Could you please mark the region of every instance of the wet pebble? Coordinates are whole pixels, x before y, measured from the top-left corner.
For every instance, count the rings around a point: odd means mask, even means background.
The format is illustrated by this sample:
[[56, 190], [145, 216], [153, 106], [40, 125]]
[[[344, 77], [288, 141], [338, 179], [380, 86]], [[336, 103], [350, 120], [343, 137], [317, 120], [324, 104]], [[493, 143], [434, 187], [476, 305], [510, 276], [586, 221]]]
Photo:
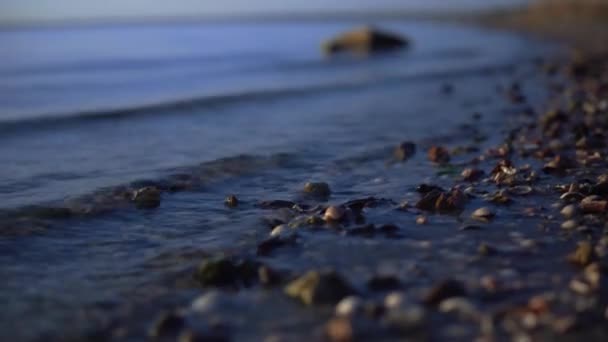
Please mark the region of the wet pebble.
[[186, 321], [183, 315], [173, 312], [162, 314], [153, 324], [149, 332], [149, 336], [155, 338], [170, 336], [175, 336], [186, 326]]
[[355, 296], [350, 296], [343, 299], [336, 305], [335, 310], [335, 314], [338, 316], [342, 316], [346, 317], [358, 315], [364, 311], [364, 304], [363, 300], [359, 297]]
[[403, 305], [407, 304], [407, 302], [405, 294], [401, 292], [393, 292], [388, 294], [387, 294], [384, 300], [384, 304], [385, 308], [390, 309], [394, 309], [402, 306]]
[[375, 291], [386, 291], [398, 289], [402, 287], [401, 280], [397, 277], [393, 275], [376, 275], [367, 282], [367, 286], [370, 290]]
[[578, 222], [574, 220], [568, 220], [564, 222], [563, 222], [561, 226], [562, 229], [567, 230], [573, 230], [577, 228], [578, 224]]
[[267, 256], [277, 249], [286, 246], [292, 246], [297, 244], [298, 235], [294, 233], [290, 235], [282, 237], [280, 236], [274, 236], [264, 240], [258, 244], [257, 249], [257, 256]]
[[581, 266], [586, 266], [596, 259], [596, 255], [593, 249], [593, 245], [587, 241], [583, 241], [579, 242], [577, 248], [572, 253], [568, 255], [568, 260], [572, 263]]
[[427, 216], [421, 215], [417, 217], [416, 218], [416, 224], [421, 225], [429, 224], [428, 223], [429, 221]]
[[331, 206], [326, 209], [324, 214], [323, 219], [328, 222], [338, 222], [342, 221], [345, 217], [346, 212], [343, 207], [337, 206]]
[[224, 203], [227, 207], [234, 208], [238, 206], [239, 202], [238, 198], [234, 195], [231, 195], [227, 196], [224, 202]]
[[226, 295], [219, 291], [215, 290], [211, 290], [193, 300], [190, 306], [190, 310], [196, 313], [206, 314], [209, 313], [215, 313], [221, 310], [230, 310], [235, 308], [235, 303], [232, 298]]
[[226, 342], [230, 341], [230, 338], [228, 332], [220, 327], [214, 327], [203, 331], [201, 330], [203, 329], [195, 330], [190, 329], [182, 333], [179, 337], [177, 341], [180, 342]]
[[567, 219], [571, 219], [572, 218], [577, 214], [578, 210], [577, 206], [573, 204], [572, 204], [565, 206], [560, 212], [562, 216], [563, 216]]
[[472, 302], [465, 298], [459, 297], [455, 297], [444, 300], [440, 303], [439, 307], [439, 311], [445, 313], [449, 313], [458, 315], [461, 319], [468, 320], [475, 320], [479, 319], [480, 315], [480, 311]]
[[387, 328], [388, 330], [401, 335], [407, 335], [424, 330], [426, 326], [428, 313], [424, 307], [414, 304], [409, 304], [411, 305], [397, 307], [388, 311], [384, 316], [382, 322]]
[[429, 160], [432, 162], [439, 164], [445, 164], [449, 163], [450, 159], [450, 155], [447, 149], [443, 147], [439, 146], [432, 146], [428, 151], [427, 155]]
[[331, 319], [325, 324], [324, 331], [326, 340], [333, 342], [340, 342], [363, 341], [374, 340], [375, 337], [382, 336], [382, 331], [376, 322], [362, 317], [349, 317], [339, 316]]
[[322, 182], [310, 182], [306, 183], [303, 189], [304, 193], [309, 194], [309, 195], [321, 198], [327, 198], [331, 195], [331, 191], [328, 183]]
[[161, 193], [159, 189], [155, 187], [145, 187], [135, 191], [133, 194], [132, 199], [138, 208], [145, 209], [151, 209], [156, 208], [160, 206], [161, 198]]
[[409, 159], [416, 154], [416, 145], [412, 142], [406, 141], [408, 142], [403, 142], [396, 147], [393, 154], [394, 158], [399, 161], [405, 161]]
[[482, 170], [471, 168], [466, 168], [461, 174], [461, 175], [464, 181], [471, 182], [475, 182], [479, 180], [483, 177], [484, 173]]
[[291, 229], [287, 225], [283, 224], [281, 224], [272, 229], [271, 233], [270, 234], [271, 237], [281, 237], [286, 235]]
[[423, 303], [430, 305], [437, 305], [446, 299], [454, 297], [464, 297], [467, 293], [464, 284], [461, 282], [453, 279], [449, 279], [439, 283], [429, 290], [423, 299]]
[[330, 304], [334, 304], [348, 296], [356, 294], [355, 290], [347, 281], [334, 271], [310, 271], [291, 282], [285, 287], [284, 291], [288, 296], [299, 300], [307, 305]]
[[206, 259], [201, 263], [195, 272], [194, 277], [202, 286], [224, 286], [233, 287], [248, 286], [253, 280], [257, 278], [257, 267], [259, 266], [256, 262], [245, 259], [241, 260], [224, 257]]
[[495, 214], [490, 208], [486, 207], [482, 207], [482, 208], [477, 209], [472, 213], [471, 217], [476, 220], [483, 221], [488, 221], [492, 219], [495, 215]]

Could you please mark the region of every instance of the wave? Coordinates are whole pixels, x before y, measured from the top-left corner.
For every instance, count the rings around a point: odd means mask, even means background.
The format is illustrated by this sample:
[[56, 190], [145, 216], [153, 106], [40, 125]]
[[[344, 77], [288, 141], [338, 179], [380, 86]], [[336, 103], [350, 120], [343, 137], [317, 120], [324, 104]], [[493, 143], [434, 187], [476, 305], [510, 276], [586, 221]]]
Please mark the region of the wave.
[[156, 179], [143, 179], [120, 185], [102, 188], [85, 195], [63, 201], [48, 203], [42, 203], [10, 209], [0, 209], [0, 237], [7, 237], [22, 236], [40, 233], [51, 227], [54, 220], [93, 217], [123, 209], [134, 208], [134, 204], [131, 200], [134, 191], [143, 187], [152, 186], [157, 188], [165, 195], [173, 193], [189, 191], [199, 191], [204, 185], [230, 178], [258, 172], [264, 170], [293, 168], [305, 166], [302, 162], [296, 159], [295, 155], [286, 153], [279, 153], [268, 156], [252, 155], [238, 155], [201, 163], [193, 166], [167, 170], [164, 175]]
[[304, 95], [328, 94], [328, 91], [335, 92], [375, 86], [380, 86], [402, 82], [442, 80], [479, 75], [511, 70], [518, 62], [514, 61], [498, 65], [490, 65], [413, 74], [399, 74], [395, 75], [381, 74], [352, 76], [348, 79], [287, 87], [259, 89], [240, 92], [211, 95], [205, 95], [198, 97], [172, 99], [154, 103], [141, 104], [116, 108], [109, 108], [79, 111], [64, 113], [42, 113], [35, 115], [23, 115], [23, 118], [11, 119], [0, 122], [0, 133], [5, 134], [17, 133], [23, 130], [32, 130], [51, 125], [80, 123], [84, 121], [112, 119], [130, 117], [160, 115], [170, 111], [174, 113], [194, 113], [193, 109], [239, 104], [245, 102], [274, 101]]

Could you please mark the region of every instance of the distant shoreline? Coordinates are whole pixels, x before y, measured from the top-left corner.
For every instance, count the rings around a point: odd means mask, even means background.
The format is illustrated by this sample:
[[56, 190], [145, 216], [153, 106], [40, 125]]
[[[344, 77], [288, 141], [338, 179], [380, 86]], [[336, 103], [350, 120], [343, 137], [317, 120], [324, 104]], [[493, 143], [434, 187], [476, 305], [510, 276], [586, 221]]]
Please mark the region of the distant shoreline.
[[365, 12], [341, 12], [319, 13], [306, 12], [302, 13], [282, 13], [235, 15], [211, 16], [175, 16], [138, 18], [126, 17], [122, 18], [84, 19], [72, 19], [60, 21], [54, 20], [42, 21], [8, 22], [0, 23], [0, 30], [17, 30], [21, 29], [91, 27], [113, 25], [129, 26], [175, 24], [209, 24], [241, 22], [245, 23], [260, 22], [315, 22], [338, 21], [360, 21], [364, 23], [385, 20], [410, 20], [433, 21], [471, 21], [477, 18], [490, 16], [495, 13], [501, 13], [505, 10], [480, 10], [478, 11], [399, 11]]

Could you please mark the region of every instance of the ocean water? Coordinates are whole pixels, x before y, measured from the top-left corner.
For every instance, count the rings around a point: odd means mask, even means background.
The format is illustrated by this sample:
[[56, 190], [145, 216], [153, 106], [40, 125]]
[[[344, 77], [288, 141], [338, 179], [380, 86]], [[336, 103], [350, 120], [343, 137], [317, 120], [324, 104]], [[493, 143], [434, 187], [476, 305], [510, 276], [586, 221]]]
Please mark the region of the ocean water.
[[[461, 126], [476, 112], [483, 113], [484, 135], [499, 136], [505, 126], [505, 104], [497, 90], [526, 77], [526, 67], [549, 47], [512, 34], [423, 21], [379, 22], [380, 27], [409, 37], [413, 43], [410, 49], [378, 56], [342, 56], [330, 59], [320, 53], [320, 42], [361, 22], [308, 22], [164, 24], [15, 29], [0, 31], [0, 265], [0, 292], [2, 333], [12, 338], [25, 339], [74, 333], [99, 322], [81, 312], [93, 308], [109, 315], [126, 303], [145, 302], [157, 289], [167, 297], [150, 307], [166, 307], [192, 295], [191, 290], [175, 290], [175, 278], [196, 256], [221, 250], [241, 250], [257, 241], [266, 227], [260, 227], [262, 212], [254, 205], [258, 200], [295, 198], [304, 182], [315, 180], [330, 182], [336, 202], [366, 195], [398, 199], [428, 176], [428, 169], [423, 150], [428, 144], [461, 141], [478, 133]], [[162, 207], [152, 211], [135, 210], [120, 194], [148, 183], [164, 189]], [[406, 139], [419, 143], [420, 155], [405, 166], [387, 164], [393, 146]], [[243, 200], [243, 209], [232, 211], [223, 206], [223, 197], [233, 193]], [[454, 88], [451, 94], [441, 91], [448, 85]], [[311, 264], [304, 262], [292, 267], [305, 268]], [[181, 253], [192, 255], [187, 263]]]
[[[525, 44], [512, 36], [495, 34], [490, 37], [479, 31], [454, 27], [438, 27], [428, 23], [387, 23], [382, 26], [413, 39], [413, 49], [375, 59], [359, 58], [329, 59], [323, 57], [319, 48], [321, 41], [359, 23], [240, 24], [137, 26], [41, 29], [5, 31], [0, 34], [0, 125], [0, 155], [2, 159], [0, 206], [7, 208], [58, 200], [89, 193], [99, 188], [148, 177], [169, 169], [241, 154], [297, 152], [323, 137], [349, 136], [347, 122], [339, 122], [345, 115], [353, 122], [368, 116], [373, 122], [373, 99], [352, 100], [353, 94], [372, 97], [385, 89], [411, 88], [460, 73], [478, 73], [507, 66], [528, 52]], [[393, 106], [416, 121], [417, 113], [408, 110], [402, 102]], [[365, 113], [350, 113], [354, 107]], [[334, 96], [341, 99], [341, 103], [331, 100]], [[438, 119], [448, 113], [431, 116]], [[333, 134], [336, 128], [344, 133]]]

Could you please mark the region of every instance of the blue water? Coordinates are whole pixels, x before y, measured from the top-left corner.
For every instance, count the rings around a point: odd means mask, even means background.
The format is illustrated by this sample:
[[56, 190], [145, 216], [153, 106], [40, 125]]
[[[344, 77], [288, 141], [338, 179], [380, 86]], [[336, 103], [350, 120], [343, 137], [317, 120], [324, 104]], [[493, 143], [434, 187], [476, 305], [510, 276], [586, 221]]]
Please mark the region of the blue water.
[[[105, 313], [116, 305], [153, 298], [159, 288], [170, 288], [169, 303], [191, 294], [174, 288], [174, 273], [183, 269], [183, 253], [237, 248], [252, 245], [265, 227], [260, 227], [262, 212], [251, 204], [263, 199], [294, 198], [304, 182], [315, 179], [330, 182], [336, 202], [358, 196], [372, 196], [398, 199], [432, 172], [422, 153], [405, 166], [387, 167], [392, 147], [405, 139], [417, 142], [421, 151], [430, 144], [470, 139], [474, 134], [460, 128], [476, 112], [483, 113], [485, 134], [499, 138], [506, 119], [504, 98], [496, 89], [518, 79], [526, 79], [531, 60], [547, 51], [548, 47], [515, 35], [453, 25], [414, 21], [376, 23], [383, 28], [411, 38], [411, 49], [375, 57], [351, 56], [328, 58], [320, 54], [321, 41], [361, 23], [344, 21], [338, 22], [174, 24], [38, 28], [0, 31], [0, 265], [1, 336], [27, 340], [48, 333], [57, 337], [69, 326], [72, 334], [97, 323], [80, 314], [86, 308], [100, 308]], [[165, 192], [159, 210], [139, 212], [115, 194], [149, 183], [165, 185], [187, 183], [186, 192]], [[223, 198], [233, 192], [245, 202], [242, 210], [232, 212], [223, 206]], [[61, 220], [41, 214], [36, 208], [66, 208], [73, 217]], [[440, 92], [446, 83], [454, 87], [452, 96]], [[283, 302], [274, 314], [290, 306]]]
[[[3, 167], [0, 171], [0, 207], [11, 207], [69, 198], [102, 187], [149, 176], [159, 171], [243, 153], [275, 150], [294, 151], [298, 143], [314, 141], [314, 135], [327, 136], [329, 127], [312, 122], [317, 115], [324, 121], [334, 120], [339, 113], [327, 113], [328, 106], [316, 102], [331, 101], [333, 96], [347, 96], [348, 91], [376, 90], [391, 85], [412, 84], [452, 74], [483, 72], [484, 68], [501, 68], [529, 54], [529, 46], [514, 36], [494, 33], [490, 36], [477, 30], [419, 22], [386, 22], [382, 27], [412, 38], [413, 46], [410, 50], [377, 58], [353, 58], [327, 59], [320, 52], [320, 42], [359, 23], [336, 23], [309, 23], [138, 25], [131, 26], [10, 30], [0, 32], [0, 157]], [[104, 118], [92, 122], [83, 119]]]

